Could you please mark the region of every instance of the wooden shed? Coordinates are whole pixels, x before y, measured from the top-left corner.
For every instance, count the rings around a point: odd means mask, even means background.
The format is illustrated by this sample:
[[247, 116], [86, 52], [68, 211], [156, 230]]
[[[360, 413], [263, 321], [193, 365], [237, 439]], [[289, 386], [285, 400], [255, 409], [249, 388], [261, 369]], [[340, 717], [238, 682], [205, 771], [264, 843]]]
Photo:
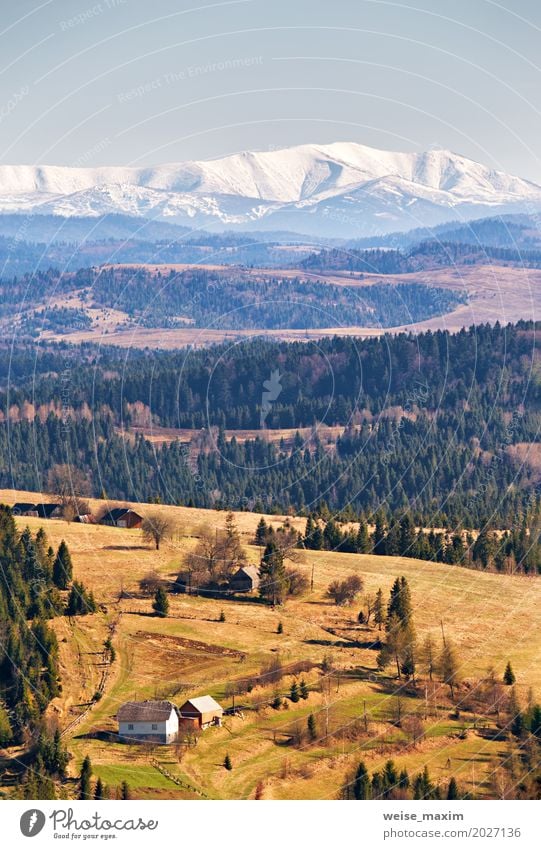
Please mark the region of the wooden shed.
[[239, 568], [238, 570], [232, 577], [230, 581], [230, 589], [235, 592], [251, 592], [257, 590], [259, 587], [260, 581], [258, 568], [255, 566], [250, 565]]
[[223, 713], [223, 709], [211, 696], [208, 695], [187, 700], [179, 709], [181, 720], [186, 719], [196, 719], [199, 728], [206, 728], [212, 725], [221, 725]]
[[113, 508], [102, 517], [100, 524], [116, 527], [132, 529], [133, 528], [140, 528], [143, 521], [143, 517], [130, 508]]

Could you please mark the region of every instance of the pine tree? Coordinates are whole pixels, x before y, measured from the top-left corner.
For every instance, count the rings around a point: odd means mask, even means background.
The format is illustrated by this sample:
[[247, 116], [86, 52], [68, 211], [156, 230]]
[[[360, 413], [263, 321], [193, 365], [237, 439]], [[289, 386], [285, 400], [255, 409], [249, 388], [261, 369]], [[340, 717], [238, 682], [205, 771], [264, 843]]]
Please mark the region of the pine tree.
[[316, 740], [317, 736], [317, 730], [315, 716], [311, 713], [308, 717], [307, 721], [307, 725], [309, 736], [312, 741]]
[[437, 798], [436, 789], [430, 780], [428, 768], [429, 767], [425, 766], [422, 774], [418, 775], [414, 781], [413, 790], [413, 798], [417, 800], [422, 799], [430, 799]]
[[167, 616], [169, 611], [169, 601], [166, 592], [164, 588], [160, 586], [156, 592], [152, 607], [156, 615], [163, 618]]
[[457, 782], [455, 778], [452, 776], [449, 782], [447, 793], [447, 797], [446, 795], [447, 800], [455, 800], [459, 799]]
[[362, 518], [359, 523], [359, 526], [356, 537], [356, 551], [362, 554], [369, 553], [370, 549], [370, 543], [368, 531], [366, 523]]
[[385, 614], [383, 600], [383, 595], [382, 590], [383, 589], [379, 588], [376, 595], [374, 606], [374, 621], [380, 631], [381, 631], [383, 624], [385, 621]]
[[268, 529], [264, 517], [261, 517], [256, 529], [255, 537], [255, 541], [256, 545], [261, 546], [265, 545], [266, 541], [267, 533]]
[[314, 533], [316, 528], [316, 524], [312, 515], [310, 513], [307, 519], [304, 537], [304, 544], [305, 548], [309, 549], [313, 549], [313, 541]]
[[415, 553], [414, 549], [415, 545], [415, 529], [412, 521], [410, 515], [404, 515], [400, 521], [399, 542], [399, 552], [401, 556], [412, 557]]
[[298, 688], [297, 682], [293, 682], [291, 686], [290, 693], [290, 698], [291, 702], [296, 703], [298, 702], [300, 698]]
[[516, 680], [510, 661], [508, 661], [505, 670], [504, 674], [503, 679], [504, 684], [511, 686], [515, 684]]
[[131, 792], [130, 787], [127, 781], [123, 781], [120, 786], [120, 800], [131, 800]]
[[94, 597], [91, 591], [87, 591], [82, 583], [74, 581], [71, 588], [65, 612], [69, 616], [84, 615], [95, 612], [97, 607]]
[[377, 555], [386, 555], [386, 525], [383, 517], [379, 511], [375, 518], [375, 528], [373, 538], [373, 552]]
[[531, 714], [530, 725], [530, 732], [541, 741], [541, 705], [535, 704], [532, 708]]
[[405, 577], [397, 578], [392, 586], [387, 613], [389, 619], [393, 615], [397, 616], [401, 623], [406, 627], [409, 623], [412, 615], [411, 598], [409, 587]]
[[231, 771], [233, 768], [231, 759], [229, 754], [227, 753], [224, 760], [224, 766], [226, 770]]
[[280, 621], [277, 626], [277, 634], [282, 634], [283, 632], [283, 623]]
[[416, 661], [416, 643], [415, 632], [410, 621], [402, 630], [401, 641], [402, 643], [400, 655], [400, 669], [403, 675], [407, 678], [411, 678], [415, 679]]
[[300, 687], [299, 689], [300, 697], [304, 700], [308, 699], [309, 695], [308, 687], [307, 686], [306, 682], [303, 677], [300, 682]]
[[398, 780], [398, 785], [401, 789], [406, 790], [409, 788], [410, 782], [409, 776], [407, 770], [403, 769], [400, 773]]
[[371, 795], [370, 788], [370, 781], [368, 772], [364, 763], [361, 761], [358, 766], [353, 783], [353, 792], [355, 800], [365, 800], [370, 799]]
[[522, 712], [515, 687], [513, 685], [509, 699], [508, 711], [510, 719], [510, 725], [511, 731], [515, 736], [519, 738], [523, 736], [525, 725], [524, 716]]
[[88, 754], [84, 759], [82, 764], [79, 781], [79, 794], [78, 798], [82, 800], [88, 800], [92, 798], [91, 787], [92, 766]]
[[259, 591], [261, 596], [274, 605], [282, 603], [285, 597], [287, 589], [287, 577], [284, 562], [283, 554], [275, 541], [271, 541], [266, 545], [261, 562], [259, 573], [260, 577], [260, 584]]
[[98, 777], [95, 787], [94, 794], [94, 800], [102, 800], [106, 798], [103, 784], [100, 777]]
[[4, 748], [9, 745], [13, 738], [13, 734], [8, 714], [2, 704], [0, 704], [0, 748]]
[[63, 590], [68, 589], [73, 577], [73, 570], [71, 558], [68, 548], [64, 540], [62, 540], [59, 546], [53, 565], [53, 581], [56, 587]]

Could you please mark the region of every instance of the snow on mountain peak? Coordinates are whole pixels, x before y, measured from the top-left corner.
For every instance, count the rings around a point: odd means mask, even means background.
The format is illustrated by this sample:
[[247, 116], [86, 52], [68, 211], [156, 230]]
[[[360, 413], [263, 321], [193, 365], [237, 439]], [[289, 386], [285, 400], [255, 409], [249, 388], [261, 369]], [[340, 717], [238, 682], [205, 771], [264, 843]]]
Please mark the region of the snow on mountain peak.
[[29, 211], [69, 215], [100, 215], [113, 212], [191, 220], [201, 226], [249, 226], [286, 227], [303, 232], [353, 235], [381, 231], [382, 217], [394, 229], [404, 224], [405, 209], [411, 221], [406, 226], [437, 223], [464, 213], [469, 215], [497, 210], [515, 212], [520, 204], [541, 205], [541, 187], [446, 150], [407, 153], [380, 150], [353, 142], [339, 142], [325, 145], [309, 144], [275, 150], [242, 152], [207, 161], [191, 161], [139, 168], [126, 167], [0, 166], [0, 211]]

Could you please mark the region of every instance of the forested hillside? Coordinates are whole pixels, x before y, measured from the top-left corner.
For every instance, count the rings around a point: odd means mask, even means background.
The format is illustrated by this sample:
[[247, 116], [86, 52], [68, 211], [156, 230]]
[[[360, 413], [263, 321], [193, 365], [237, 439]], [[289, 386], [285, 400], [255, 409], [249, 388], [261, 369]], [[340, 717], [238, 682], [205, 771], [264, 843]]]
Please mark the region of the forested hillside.
[[17, 785], [16, 795], [22, 798], [55, 798], [55, 780], [64, 777], [68, 759], [58, 731], [44, 718], [49, 704], [61, 691], [58, 657], [58, 642], [49, 620], [64, 613], [73, 615], [95, 611], [95, 601], [80, 583], [72, 581], [71, 555], [63, 542], [55, 554], [42, 528], [34, 536], [28, 529], [18, 532], [11, 511], [0, 504], [0, 679], [0, 750], [16, 745], [21, 747], [13, 761], [6, 759], [2, 762], [3, 782]]
[[[338, 338], [312, 343], [271, 343], [261, 340], [194, 351], [132, 353], [126, 361], [113, 349], [49, 347], [36, 359], [33, 351], [2, 351], [3, 372], [11, 377], [1, 396], [4, 425], [0, 431], [1, 485], [43, 491], [52, 466], [67, 463], [83, 472], [93, 495], [197, 505], [248, 506], [264, 504], [271, 509], [317, 510], [323, 502], [334, 511], [410, 510], [431, 527], [442, 515], [476, 528], [486, 520], [507, 526], [537, 498], [540, 469], [535, 443], [538, 439], [541, 385], [538, 344], [532, 324], [478, 327], [453, 335], [442, 332], [364, 340]], [[190, 446], [176, 441], [159, 447], [138, 435], [130, 436], [131, 426], [143, 424], [194, 429]], [[288, 428], [310, 428], [290, 444], [268, 441], [266, 432]], [[256, 431], [242, 443], [222, 431], [242, 428]], [[272, 402], [265, 397], [269, 380], [275, 380]], [[325, 433], [326, 425], [340, 427], [338, 436]]]
[[541, 251], [538, 246], [534, 248], [512, 247], [503, 247], [456, 241], [444, 241], [426, 240], [405, 251], [384, 247], [364, 250], [340, 248], [318, 251], [311, 254], [300, 263], [302, 268], [321, 272], [328, 271], [349, 271], [380, 274], [402, 274], [465, 265], [508, 264], [519, 267], [541, 268]]
[[215, 271], [196, 267], [179, 272], [168, 270], [152, 272], [145, 268], [114, 267], [82, 269], [73, 274], [54, 271], [38, 272], [0, 283], [0, 317], [10, 317], [19, 323], [20, 331], [56, 329], [72, 330], [74, 326], [85, 327], [90, 321], [82, 308], [64, 315], [50, 303], [54, 298], [77, 295], [85, 307], [109, 308], [123, 311], [142, 327], [213, 327], [219, 329], [294, 329], [355, 326], [390, 327], [420, 321], [447, 313], [466, 301], [464, 296], [439, 287], [413, 283], [395, 285], [379, 284], [361, 289], [264, 273], [255, 276], [243, 269]]

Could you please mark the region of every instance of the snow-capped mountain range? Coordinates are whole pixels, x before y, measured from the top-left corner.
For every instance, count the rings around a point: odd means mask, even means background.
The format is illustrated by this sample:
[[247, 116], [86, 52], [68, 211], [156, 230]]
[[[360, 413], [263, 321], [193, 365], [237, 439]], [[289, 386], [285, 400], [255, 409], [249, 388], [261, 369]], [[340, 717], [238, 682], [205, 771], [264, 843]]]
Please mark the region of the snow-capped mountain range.
[[531, 212], [541, 208], [541, 186], [485, 166], [444, 149], [418, 153], [387, 152], [350, 142], [325, 145], [305, 145], [263, 152], [244, 152], [209, 161], [192, 161], [141, 168], [122, 167], [0, 166], [0, 212], [51, 214], [65, 216], [99, 216], [116, 213], [163, 220], [205, 229], [272, 230], [285, 229], [313, 235], [354, 237], [434, 225], [459, 218], [465, 219], [512, 212]]

